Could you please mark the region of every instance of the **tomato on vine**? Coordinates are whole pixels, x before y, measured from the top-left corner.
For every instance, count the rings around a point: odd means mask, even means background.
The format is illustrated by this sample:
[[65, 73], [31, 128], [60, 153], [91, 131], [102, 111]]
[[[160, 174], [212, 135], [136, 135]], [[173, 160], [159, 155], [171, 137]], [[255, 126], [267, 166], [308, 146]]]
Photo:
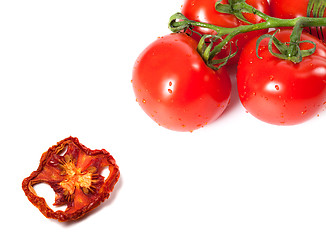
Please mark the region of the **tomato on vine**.
[[[275, 17], [285, 19], [291, 19], [299, 17], [306, 17], [304, 16], [313, 17], [326, 17], [326, 13], [325, 9], [326, 5], [325, 1], [315, 0], [270, 0], [270, 4], [271, 12], [272, 16]], [[325, 41], [326, 35], [326, 27], [314, 27], [312, 28], [306, 28], [307, 31], [313, 35]]]
[[231, 87], [231, 83], [227, 71], [223, 68], [217, 71], [213, 70], [207, 66], [197, 51], [197, 43], [194, 39], [183, 33], [173, 33], [159, 38], [151, 44], [141, 53], [136, 62], [134, 67], [132, 81], [133, 87], [138, 103], [148, 116], [160, 125], [171, 130], [182, 131], [192, 131], [202, 127], [218, 118], [226, 108], [230, 99]]
[[[184, 16], [191, 20], [198, 21], [215, 25], [222, 27], [233, 28], [238, 27], [242, 25], [246, 25], [248, 24], [240, 20], [234, 15], [217, 12], [215, 8], [216, 0], [185, 0], [185, 1], [182, 7], [182, 12]], [[245, 44], [251, 39], [259, 35], [261, 35], [267, 32], [267, 29], [262, 29], [264, 30], [253, 31], [240, 34], [233, 38], [230, 42], [231, 46], [233, 52], [238, 48], [238, 53], [240, 53]], [[265, 14], [269, 14], [269, 5], [267, 0], [246, 0], [247, 3]], [[243, 13], [244, 17], [251, 23], [259, 23], [265, 21], [253, 13]], [[204, 28], [196, 27], [192, 30], [201, 34], [216, 34], [216, 32], [210, 29]], [[226, 45], [222, 50], [217, 57], [221, 59], [227, 57], [230, 51], [230, 46]], [[229, 64], [235, 64], [239, 58], [239, 54], [229, 60]], [[194, 33], [191, 35], [198, 41], [200, 38], [198, 34]], [[225, 4], [229, 1], [225, 0], [221, 0], [221, 4]]]
[[[256, 55], [256, 43], [258, 39], [254, 39], [247, 44], [243, 50], [239, 62], [237, 76], [238, 91], [241, 102], [248, 112], [257, 118], [265, 122], [277, 125], [292, 125], [301, 123], [317, 115], [324, 108], [326, 101], [326, 46], [316, 38], [307, 33], [303, 32], [301, 36], [300, 45], [301, 52], [308, 51], [314, 47], [311, 42], [315, 42], [315, 50], [313, 54], [303, 57], [302, 61], [298, 63], [294, 63], [288, 60], [281, 59], [271, 54], [269, 48], [271, 42], [267, 39], [263, 39], [260, 44]], [[284, 43], [289, 42], [292, 31], [288, 29], [283, 29], [275, 34], [275, 38]], [[275, 55], [280, 54], [274, 43], [272, 48]]]

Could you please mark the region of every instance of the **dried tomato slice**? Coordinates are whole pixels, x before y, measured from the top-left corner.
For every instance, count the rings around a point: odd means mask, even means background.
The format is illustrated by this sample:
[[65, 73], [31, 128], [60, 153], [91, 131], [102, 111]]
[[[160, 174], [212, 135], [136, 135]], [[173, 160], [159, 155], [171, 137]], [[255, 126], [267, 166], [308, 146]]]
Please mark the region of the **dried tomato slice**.
[[[45, 217], [56, 219], [61, 222], [66, 221], [75, 220], [82, 217], [88, 212], [98, 206], [106, 199], [108, 198], [119, 178], [120, 174], [119, 168], [116, 163], [114, 158], [105, 150], [91, 150], [80, 144], [78, 138], [68, 137], [49, 148], [47, 152], [43, 153], [40, 160], [40, 164], [37, 170], [31, 173], [31, 175], [23, 180], [22, 187], [30, 202], [38, 208]], [[34, 185], [42, 182], [50, 185], [55, 193], [55, 201], [54, 206], [68, 205], [65, 211], [53, 211], [47, 204], [44, 198], [38, 196], [33, 187]], [[107, 166], [110, 172], [106, 179], [100, 175], [102, 171]]]

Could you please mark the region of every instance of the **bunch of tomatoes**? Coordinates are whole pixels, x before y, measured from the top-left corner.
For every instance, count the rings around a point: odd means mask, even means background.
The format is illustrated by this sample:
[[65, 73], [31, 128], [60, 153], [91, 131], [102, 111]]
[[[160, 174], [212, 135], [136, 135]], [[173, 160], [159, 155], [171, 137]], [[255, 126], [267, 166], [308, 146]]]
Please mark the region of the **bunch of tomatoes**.
[[[161, 126], [176, 131], [192, 131], [202, 127], [214, 121], [222, 114], [229, 104], [232, 86], [227, 66], [237, 65], [237, 87], [240, 100], [247, 111], [257, 118], [268, 123], [278, 125], [292, 125], [302, 123], [315, 116], [325, 107], [326, 99], [326, 47], [321, 40], [305, 31], [301, 35], [301, 41], [309, 40], [316, 43], [316, 50], [312, 55], [305, 57], [299, 64], [277, 58], [270, 53], [268, 47], [268, 39], [262, 40], [256, 54], [256, 43], [258, 38], [269, 31], [269, 29], [239, 34], [217, 55], [218, 59], [226, 57], [232, 49], [238, 48], [238, 53], [222, 68], [214, 70], [206, 65], [197, 50], [199, 34], [173, 33], [159, 38], [148, 46], [139, 56], [134, 66], [132, 82], [135, 94], [138, 102], [145, 113]], [[216, 0], [185, 0], [182, 9], [182, 14], [189, 19], [216, 25], [222, 27], [232, 28], [247, 24], [230, 14], [219, 13], [215, 9]], [[246, 2], [260, 11], [273, 17], [286, 18], [293, 18], [306, 15], [309, 0], [247, 0]], [[274, 36], [282, 42], [289, 42], [292, 29], [283, 28]], [[244, 17], [253, 24], [265, 21], [256, 15], [244, 12]], [[193, 30], [202, 34], [217, 34], [208, 29], [198, 27]], [[299, 45], [301, 49], [311, 49], [311, 43], [305, 42]], [[222, 0], [221, 3], [227, 3], [227, 0]]]

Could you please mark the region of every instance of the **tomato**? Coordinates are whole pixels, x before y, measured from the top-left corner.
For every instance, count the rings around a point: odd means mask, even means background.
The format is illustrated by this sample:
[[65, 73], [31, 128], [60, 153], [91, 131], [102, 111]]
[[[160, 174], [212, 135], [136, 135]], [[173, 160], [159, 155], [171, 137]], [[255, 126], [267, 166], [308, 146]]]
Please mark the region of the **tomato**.
[[[318, 39], [307, 33], [303, 33], [301, 37], [304, 40], [309, 40], [316, 43], [316, 50], [314, 54], [303, 58], [302, 62], [296, 64], [287, 60], [282, 60], [272, 55], [268, 50], [268, 43], [269, 39], [264, 39], [261, 43], [259, 49], [259, 55], [263, 59], [259, 59], [256, 55], [256, 44], [257, 38], [250, 41], [243, 50], [239, 62], [237, 76], [238, 91], [241, 102], [248, 112], [257, 118], [265, 122], [278, 125], [292, 125], [301, 123], [317, 115], [322, 109], [326, 101], [326, 47]], [[284, 29], [276, 34], [276, 38], [283, 42], [290, 41], [291, 30]], [[300, 49], [309, 49], [314, 46], [310, 43], [300, 43]], [[274, 52], [278, 52], [274, 45]]]
[[[288, 19], [290, 19], [303, 16], [307, 16], [307, 9], [309, 1], [310, 0], [295, 0], [297, 1], [289, 0], [270, 0], [270, 4], [271, 12], [272, 16], [279, 18]], [[316, 28], [312, 28], [310, 29], [306, 29], [307, 31], [311, 32], [312, 35], [322, 38], [321, 32], [317, 33]], [[324, 26], [323, 29], [323, 33], [324, 39], [326, 36], [326, 29]], [[326, 12], [324, 12], [324, 17], [326, 17]]]
[[[239, 20], [233, 15], [220, 13], [215, 10], [215, 6], [216, 0], [185, 0], [184, 4], [181, 11], [188, 19], [207, 23], [216, 25], [222, 27], [232, 28], [237, 27], [241, 25], [247, 24]], [[240, 34], [235, 37], [230, 41], [233, 52], [238, 48], [239, 50], [238, 54], [234, 57], [230, 59], [229, 64], [234, 64], [238, 61], [241, 50], [248, 40], [252, 39], [258, 35], [261, 35], [267, 32], [267, 30], [261, 30]], [[267, 0], [247, 0], [246, 2], [259, 10], [264, 13], [269, 14], [269, 5]], [[264, 20], [257, 16], [253, 14], [245, 13], [244, 15], [249, 22], [254, 23], [258, 23], [264, 21]], [[223, 58], [228, 56], [231, 49], [227, 46], [218, 54], [218, 58]], [[194, 28], [194, 30], [202, 34], [216, 34], [213, 30], [201, 28]], [[200, 37], [196, 34], [191, 35], [198, 41]], [[225, 0], [220, 3], [226, 4], [229, 1]], [[235, 43], [237, 40], [237, 48]]]
[[134, 66], [132, 82], [135, 94], [138, 102], [147, 115], [149, 116], [160, 125], [169, 129], [179, 131], [192, 131], [201, 127], [215, 120], [220, 116], [227, 106], [230, 99], [231, 85], [230, 79], [226, 70], [222, 69], [215, 71], [208, 67], [196, 50], [197, 42], [186, 34], [180, 33], [173, 33], [159, 38], [147, 47], [139, 56]]
[[[120, 172], [115, 160], [110, 153], [105, 150], [92, 150], [86, 147], [79, 142], [78, 138], [68, 137], [49, 148], [46, 152], [42, 154], [39, 166], [37, 170], [32, 172], [31, 175], [23, 180], [22, 187], [27, 197], [32, 204], [39, 209], [44, 216], [48, 218], [56, 219], [61, 222], [76, 220], [80, 218], [101, 204], [104, 200], [108, 198], [119, 178]], [[49, 185], [55, 191], [55, 201], [54, 206], [60, 206], [67, 205], [66, 211], [54, 211], [49, 207], [44, 198], [37, 195], [33, 186], [40, 183], [44, 183]], [[109, 176], [105, 179], [101, 174], [104, 168], [108, 168], [110, 172]]]

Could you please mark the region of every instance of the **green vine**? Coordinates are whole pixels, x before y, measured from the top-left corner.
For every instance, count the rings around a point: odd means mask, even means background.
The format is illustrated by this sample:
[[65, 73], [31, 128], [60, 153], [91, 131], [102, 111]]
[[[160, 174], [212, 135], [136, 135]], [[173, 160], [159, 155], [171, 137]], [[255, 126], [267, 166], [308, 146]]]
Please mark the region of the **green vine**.
[[[326, 0], [310, 0], [309, 3], [307, 13], [307, 17], [299, 17], [292, 19], [284, 19], [272, 17], [247, 4], [244, 0], [229, 0], [227, 4], [222, 4], [221, 1], [217, 1], [215, 5], [216, 10], [222, 13], [232, 14], [242, 21], [249, 22], [244, 18], [243, 13], [251, 13], [257, 15], [266, 21], [255, 24], [242, 25], [234, 28], [227, 28], [218, 26], [211, 24], [190, 20], [180, 13], [176, 13], [170, 17], [169, 27], [172, 32], [186, 32], [187, 30], [191, 30], [195, 27], [206, 28], [210, 29], [216, 32], [216, 35], [207, 35], [201, 36], [201, 40], [198, 45], [198, 52], [200, 53], [207, 65], [214, 69], [218, 69], [225, 65], [230, 58], [237, 54], [231, 52], [227, 58], [216, 60], [215, 56], [219, 54], [224, 46], [228, 45], [232, 38], [239, 34], [258, 30], [283, 27], [293, 27], [290, 42], [286, 43], [280, 42], [274, 35], [266, 34], [259, 38], [257, 44], [257, 49], [262, 39], [266, 38], [270, 38], [269, 45], [269, 50], [274, 56], [297, 63], [301, 62], [303, 57], [309, 56], [315, 52], [316, 48], [316, 43], [309, 41], [305, 41], [311, 43], [314, 47], [308, 50], [300, 50], [300, 44], [304, 41], [299, 41], [304, 27], [314, 27], [318, 28], [322, 26], [326, 26], [326, 18], [322, 17], [326, 7]], [[272, 47], [273, 43], [280, 53], [273, 52]]]

